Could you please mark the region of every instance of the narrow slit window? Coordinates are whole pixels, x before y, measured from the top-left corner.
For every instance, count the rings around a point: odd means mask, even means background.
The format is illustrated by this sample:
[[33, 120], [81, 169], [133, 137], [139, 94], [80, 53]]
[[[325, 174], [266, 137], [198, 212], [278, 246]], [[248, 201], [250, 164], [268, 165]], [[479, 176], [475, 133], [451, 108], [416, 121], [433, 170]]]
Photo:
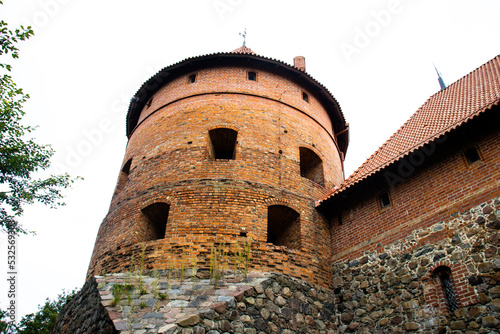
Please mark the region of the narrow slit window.
[[256, 81], [257, 75], [257, 73], [255, 72], [248, 72], [248, 80], [252, 81]]
[[218, 128], [209, 131], [209, 154], [212, 159], [227, 159], [225, 160], [235, 159], [235, 155], [237, 139], [237, 131], [227, 128]]
[[150, 241], [164, 238], [165, 235], [170, 205], [168, 203], [155, 203], [148, 206], [141, 210], [145, 218], [144, 234], [146, 241]]
[[188, 79], [188, 83], [190, 84], [195, 83], [196, 79], [196, 74], [193, 74], [189, 76]]
[[380, 195], [379, 198], [382, 209], [383, 208], [390, 206], [390, 200], [389, 193], [384, 193]]
[[268, 217], [267, 242], [279, 246], [285, 246], [292, 249], [300, 249], [300, 216], [298, 212], [286, 206], [280, 205], [273, 205], [268, 207]]
[[307, 93], [303, 92], [302, 93], [302, 97], [304, 101], [309, 102], [309, 98]]
[[465, 151], [464, 154], [466, 158], [468, 163], [471, 164], [481, 159], [478, 150], [474, 147], [472, 148], [470, 148]]
[[458, 301], [452, 284], [451, 275], [451, 269], [445, 266], [437, 267], [433, 272], [434, 276], [438, 278], [440, 283], [444, 298], [444, 300], [450, 312], [454, 312], [458, 307]]
[[316, 153], [309, 149], [304, 147], [299, 147], [300, 163], [300, 172], [301, 176], [310, 179], [310, 180], [324, 186], [323, 164], [320, 157]]
[[153, 97], [151, 97], [146, 104], [146, 105], [148, 109], [151, 105], [153, 100]]

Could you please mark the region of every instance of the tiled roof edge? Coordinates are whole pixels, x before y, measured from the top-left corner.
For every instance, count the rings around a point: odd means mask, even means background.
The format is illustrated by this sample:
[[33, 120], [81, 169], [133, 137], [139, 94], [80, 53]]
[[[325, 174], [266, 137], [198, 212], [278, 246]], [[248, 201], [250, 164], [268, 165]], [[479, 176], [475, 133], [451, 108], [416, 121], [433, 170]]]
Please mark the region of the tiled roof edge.
[[390, 165], [397, 162], [412, 153], [416, 150], [457, 128], [492, 107], [499, 104], [500, 100], [494, 100], [478, 109], [471, 115], [469, 115], [441, 130], [441, 131], [430, 136], [378, 166], [369, 171], [365, 174], [358, 177], [356, 174], [361, 172], [363, 168], [369, 164], [381, 151], [382, 149], [390, 143], [393, 138], [397, 136], [409, 123], [415, 117], [435, 98], [440, 95], [444, 95], [444, 92], [453, 88], [461, 83], [469, 77], [475, 74], [482, 69], [487, 67], [492, 63], [496, 61], [500, 64], [500, 54], [470, 72], [451, 84], [445, 89], [437, 92], [430, 96], [416, 112], [412, 114], [408, 120], [394, 133], [362, 164], [339, 186], [330, 190], [317, 201], [315, 203], [317, 208], [321, 203], [341, 193], [352, 186], [359, 183], [372, 175], [376, 174]]

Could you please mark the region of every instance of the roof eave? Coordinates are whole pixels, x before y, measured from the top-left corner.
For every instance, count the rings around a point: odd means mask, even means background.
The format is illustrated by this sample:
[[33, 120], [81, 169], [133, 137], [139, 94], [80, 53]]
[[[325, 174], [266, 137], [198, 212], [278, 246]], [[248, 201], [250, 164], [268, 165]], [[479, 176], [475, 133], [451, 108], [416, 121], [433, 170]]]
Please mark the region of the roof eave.
[[[150, 97], [170, 80], [197, 69], [213, 66], [215, 62], [219, 63], [225, 60], [231, 59], [237, 62], [254, 62], [254, 65], [262, 67], [272, 67], [274, 71], [281, 70], [310, 87], [314, 88], [313, 93], [320, 96], [333, 122], [334, 128], [334, 132], [338, 133], [346, 130], [346, 123], [339, 104], [333, 96], [326, 88], [305, 72], [278, 60], [268, 58], [256, 55], [235, 53], [216, 53], [187, 59], [163, 69], [146, 81], [136, 93], [132, 99], [128, 109], [126, 127], [126, 134], [129, 139], [137, 124], [141, 112]], [[348, 136], [342, 136], [343, 141], [338, 143], [340, 149], [345, 155], [348, 143]]]

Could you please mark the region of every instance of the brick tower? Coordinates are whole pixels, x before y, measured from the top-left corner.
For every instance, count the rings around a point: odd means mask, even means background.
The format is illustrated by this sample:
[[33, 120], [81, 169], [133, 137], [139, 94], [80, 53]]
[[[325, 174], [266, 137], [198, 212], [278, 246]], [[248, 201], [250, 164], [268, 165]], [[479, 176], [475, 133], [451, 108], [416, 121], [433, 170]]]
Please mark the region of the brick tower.
[[239, 243], [252, 241], [252, 270], [279, 272], [325, 286], [330, 284], [331, 240], [328, 220], [316, 211], [314, 202], [329, 190], [343, 182], [343, 160], [348, 144], [348, 128], [338, 104], [329, 91], [306, 73], [304, 57], [295, 57], [293, 66], [255, 54], [251, 49], [243, 46], [231, 52], [211, 54], [187, 59], [163, 69], [143, 84], [130, 103], [126, 127], [128, 143], [109, 212], [100, 226], [88, 272], [89, 276], [103, 272], [122, 272], [127, 270], [133, 257], [145, 250], [144, 264], [147, 269], [162, 270], [182, 261], [200, 268], [208, 268], [211, 248], [224, 243], [230, 251]]

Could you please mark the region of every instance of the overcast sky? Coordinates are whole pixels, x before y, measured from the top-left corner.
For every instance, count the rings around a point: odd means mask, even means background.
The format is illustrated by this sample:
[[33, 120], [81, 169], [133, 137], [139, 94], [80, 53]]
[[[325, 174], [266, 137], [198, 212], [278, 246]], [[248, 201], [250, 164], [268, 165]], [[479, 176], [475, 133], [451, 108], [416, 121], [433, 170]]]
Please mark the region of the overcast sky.
[[[20, 314], [34, 312], [47, 297], [53, 298], [64, 289], [71, 289], [83, 285], [98, 228], [107, 212], [125, 150], [125, 119], [129, 101], [142, 83], [162, 68], [193, 56], [234, 50], [243, 43], [239, 33], [247, 28], [247, 46], [260, 55], [291, 63], [294, 56], [305, 56], [307, 72], [330, 90], [340, 105], [350, 128], [350, 142], [345, 162], [347, 176], [367, 158], [419, 108], [439, 88], [434, 63], [448, 85], [500, 53], [499, 0], [385, 0], [329, 1], [215, 0], [154, 1], [108, 0], [4, 0], [0, 15], [12, 28], [21, 24], [34, 26], [35, 36], [20, 45], [20, 60], [12, 62], [14, 80], [32, 97], [25, 107], [27, 124], [40, 126], [34, 135], [39, 143], [51, 144], [57, 153], [53, 158], [54, 172], [65, 171], [85, 178], [66, 192], [66, 206], [53, 211], [37, 204], [27, 209], [20, 222], [27, 228], [37, 232], [37, 236], [22, 236], [18, 242], [19, 294], [18, 302]], [[0, 271], [6, 273], [6, 237], [0, 234]], [[7, 291], [5, 279], [0, 279], [0, 307], [5, 308]]]

